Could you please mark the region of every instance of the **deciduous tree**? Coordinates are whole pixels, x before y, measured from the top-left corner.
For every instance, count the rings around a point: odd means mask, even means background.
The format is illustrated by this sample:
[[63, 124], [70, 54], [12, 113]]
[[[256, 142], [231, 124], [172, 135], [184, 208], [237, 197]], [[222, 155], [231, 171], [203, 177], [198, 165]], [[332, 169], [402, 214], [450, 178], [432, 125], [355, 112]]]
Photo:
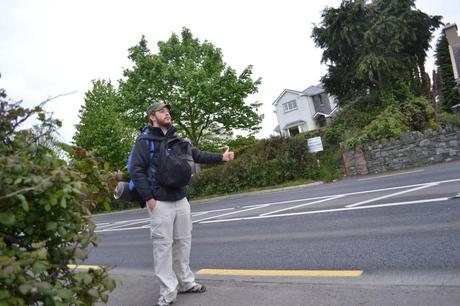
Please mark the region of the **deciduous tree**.
[[129, 49], [129, 57], [133, 62], [133, 67], [124, 71], [125, 79], [120, 82], [120, 91], [122, 98], [119, 104], [128, 124], [136, 130], [146, 124], [145, 112], [149, 104], [155, 101], [161, 101], [172, 106], [174, 122], [183, 136], [189, 138], [193, 145], [199, 146], [205, 136], [210, 134], [214, 137], [219, 137], [223, 134], [227, 135], [234, 129], [239, 129], [251, 132], [258, 131], [262, 117], [256, 113], [260, 105], [256, 102], [250, 103], [245, 102], [248, 96], [257, 92], [261, 79], [252, 80], [252, 66], [247, 66], [239, 76], [235, 70], [224, 63], [221, 50], [208, 41], [201, 42], [193, 36], [189, 29], [183, 28], [180, 37], [174, 34], [166, 41], [158, 42], [159, 53], [153, 55], [148, 48], [146, 40], [143, 36], [139, 44]]
[[110, 81], [101, 80], [93, 81], [93, 88], [86, 93], [85, 98], [85, 102], [79, 112], [80, 121], [76, 126], [76, 132], [73, 138], [76, 145], [95, 152], [101, 157], [108, 161], [113, 169], [125, 170], [127, 158], [135, 139], [134, 130], [127, 127], [127, 123], [123, 121], [124, 118], [120, 112], [118, 104], [120, 100], [117, 92]]

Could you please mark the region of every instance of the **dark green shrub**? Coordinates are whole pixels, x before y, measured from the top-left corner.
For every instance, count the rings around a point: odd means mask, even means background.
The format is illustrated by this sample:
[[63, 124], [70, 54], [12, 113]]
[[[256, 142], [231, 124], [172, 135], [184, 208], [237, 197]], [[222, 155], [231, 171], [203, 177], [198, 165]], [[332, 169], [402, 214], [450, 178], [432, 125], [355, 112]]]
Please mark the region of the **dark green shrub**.
[[[330, 149], [331, 153], [329, 155], [322, 152], [316, 155], [309, 153], [305, 133], [292, 138], [273, 137], [259, 141], [252, 146], [245, 149], [243, 153], [237, 155], [234, 161], [210, 168], [203, 169], [193, 180], [189, 189], [189, 197], [195, 197], [238, 192], [254, 188], [274, 186], [292, 181], [302, 180], [306, 181], [322, 179], [333, 180], [340, 172], [337, 167], [337, 158], [340, 154], [336, 147]], [[328, 160], [334, 155], [332, 163]], [[317, 164], [319, 158], [321, 167]]]
[[[91, 305], [97, 302], [108, 302], [108, 291], [114, 290], [115, 284], [108, 276], [107, 268], [78, 272], [69, 268], [68, 264], [75, 264], [86, 259], [88, 246], [97, 244], [98, 239], [95, 233], [95, 225], [91, 220], [91, 211], [97, 205], [109, 206], [112, 180], [108, 165], [85, 150], [64, 145], [60, 147], [67, 152], [68, 160], [59, 159], [52, 147], [52, 133], [60, 123], [47, 117], [41, 106], [31, 110], [22, 108], [19, 103], [9, 103], [3, 90], [0, 94], [0, 272], [0, 305]], [[34, 129], [18, 130], [20, 123], [37, 114], [40, 124]]]
[[460, 126], [460, 114], [453, 114], [445, 112], [441, 113], [441, 123], [444, 125], [448, 124], [456, 126]]
[[362, 143], [371, 140], [377, 140], [389, 138], [398, 138], [403, 133], [415, 130], [422, 131], [426, 129], [435, 127], [434, 112], [431, 102], [423, 97], [416, 97], [409, 95], [405, 101], [399, 103], [394, 99], [393, 95], [389, 95], [382, 98], [385, 109], [375, 116], [376, 117], [364, 127], [358, 128], [352, 120], [347, 128], [342, 125], [334, 124], [330, 127], [332, 136], [327, 138], [333, 140], [335, 136], [334, 131], [343, 131], [342, 138], [343, 142], [349, 146], [353, 147], [358, 143]]
[[405, 117], [408, 126], [411, 131], [422, 131], [428, 128], [435, 128], [434, 108], [432, 104], [429, 100], [424, 97], [410, 97], [400, 105], [401, 112]]
[[409, 131], [406, 116], [402, 113], [397, 105], [390, 105], [380, 114], [369, 125], [364, 128], [364, 134], [370, 139], [374, 140], [388, 138], [393, 138], [398, 137], [401, 133]]

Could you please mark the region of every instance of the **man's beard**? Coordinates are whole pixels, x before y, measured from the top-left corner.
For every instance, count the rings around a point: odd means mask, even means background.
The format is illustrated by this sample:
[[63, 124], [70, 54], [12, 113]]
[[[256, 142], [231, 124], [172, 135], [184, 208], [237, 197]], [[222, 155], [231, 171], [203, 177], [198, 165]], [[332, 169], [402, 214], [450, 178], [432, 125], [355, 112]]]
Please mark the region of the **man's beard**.
[[158, 127], [163, 128], [167, 128], [171, 125], [171, 121], [169, 119], [167, 123], [165, 120], [157, 120], [156, 122], [158, 126]]

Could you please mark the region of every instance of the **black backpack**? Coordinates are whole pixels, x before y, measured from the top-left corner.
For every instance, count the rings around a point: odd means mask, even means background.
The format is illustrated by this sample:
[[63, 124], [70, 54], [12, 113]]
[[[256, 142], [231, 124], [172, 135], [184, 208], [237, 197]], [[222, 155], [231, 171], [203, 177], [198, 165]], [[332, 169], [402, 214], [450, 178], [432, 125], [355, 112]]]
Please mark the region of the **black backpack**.
[[185, 187], [190, 181], [193, 171], [193, 160], [191, 146], [189, 142], [182, 139], [177, 136], [167, 137], [160, 137], [147, 134], [138, 136], [138, 141], [141, 140], [160, 141], [160, 147], [158, 152], [157, 161], [158, 168], [156, 170], [156, 178], [161, 185], [167, 187], [176, 188]]

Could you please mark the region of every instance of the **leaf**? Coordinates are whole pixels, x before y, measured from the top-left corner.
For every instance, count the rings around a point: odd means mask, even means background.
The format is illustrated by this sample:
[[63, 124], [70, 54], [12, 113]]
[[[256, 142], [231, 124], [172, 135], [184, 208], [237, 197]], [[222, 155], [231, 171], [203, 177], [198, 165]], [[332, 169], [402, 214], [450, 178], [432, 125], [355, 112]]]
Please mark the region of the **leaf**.
[[37, 288], [42, 290], [43, 291], [49, 291], [52, 287], [52, 286], [49, 282], [43, 281], [39, 281], [41, 282], [36, 283], [36, 286]]
[[82, 260], [86, 259], [87, 257], [87, 251], [80, 248], [76, 248], [74, 252], [74, 255], [77, 259]]
[[111, 211], [110, 201], [108, 200], [107, 200], [103, 202], [104, 209], [107, 211]]
[[9, 212], [5, 212], [7, 213], [0, 213], [0, 223], [6, 226], [10, 226], [15, 224], [16, 222], [16, 218], [14, 214]]
[[113, 291], [115, 288], [116, 287], [116, 283], [114, 279], [107, 278], [103, 280], [102, 283], [104, 287], [104, 289], [111, 291]]
[[57, 295], [64, 299], [64, 301], [70, 301], [72, 298], [74, 294], [73, 291], [63, 288], [65, 289], [61, 289], [57, 290]]
[[35, 275], [39, 274], [45, 271], [48, 265], [48, 263], [43, 261], [36, 261], [32, 266], [32, 273]]
[[47, 228], [46, 226], [47, 231], [53, 231], [53, 232], [57, 229], [58, 223], [53, 221], [47, 223]]
[[55, 206], [58, 202], [58, 198], [56, 194], [51, 194], [49, 198], [49, 203], [53, 206]]
[[82, 279], [84, 284], [86, 285], [90, 284], [93, 280], [93, 277], [89, 274], [88, 273], [84, 273], [83, 276], [83, 278]]
[[62, 197], [61, 200], [60, 205], [62, 208], [66, 208], [67, 206], [67, 202], [65, 197]]
[[104, 302], [106, 305], [109, 299], [109, 295], [104, 293], [102, 294], [101, 294], [100, 298], [102, 302]]
[[0, 290], [0, 300], [6, 299], [6, 298], [10, 297], [10, 293], [6, 290]]
[[88, 289], [88, 294], [93, 297], [96, 298], [98, 298], [100, 294], [99, 293], [97, 289], [93, 288], [89, 290]]
[[20, 292], [24, 295], [28, 294], [32, 289], [33, 288], [30, 284], [27, 283], [20, 285], [18, 288]]
[[22, 209], [27, 212], [29, 211], [29, 207], [28, 202], [24, 201], [26, 202], [22, 202], [21, 205]]
[[67, 235], [67, 230], [63, 227], [65, 226], [59, 226], [58, 229], [58, 233], [63, 237]]
[[29, 203], [27, 203], [27, 201], [26, 197], [22, 194], [18, 194], [17, 197], [21, 202], [21, 206], [24, 211], [29, 211]]

